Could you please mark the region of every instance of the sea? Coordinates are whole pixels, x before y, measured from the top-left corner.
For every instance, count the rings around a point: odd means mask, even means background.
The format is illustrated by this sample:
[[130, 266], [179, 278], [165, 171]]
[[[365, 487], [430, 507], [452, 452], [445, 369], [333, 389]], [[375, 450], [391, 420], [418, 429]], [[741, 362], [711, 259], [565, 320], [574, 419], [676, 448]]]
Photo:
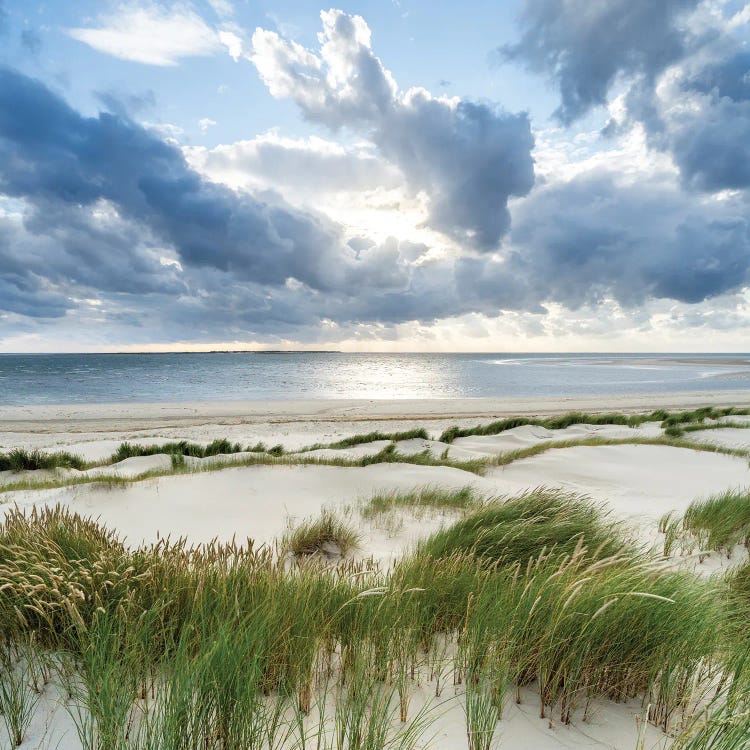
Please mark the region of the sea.
[[214, 352], [206, 353], [42, 354], [0, 354], [0, 405], [29, 405], [94, 403], [322, 399], [402, 399], [491, 397], [506, 398], [561, 397], [750, 390], [750, 354], [533, 354], [277, 352]]

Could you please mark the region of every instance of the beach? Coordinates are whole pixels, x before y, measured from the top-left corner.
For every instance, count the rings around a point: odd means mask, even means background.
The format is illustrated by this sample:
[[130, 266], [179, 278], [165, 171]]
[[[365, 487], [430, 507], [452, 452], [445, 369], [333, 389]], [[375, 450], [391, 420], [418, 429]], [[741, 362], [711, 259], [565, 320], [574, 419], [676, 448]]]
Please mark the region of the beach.
[[[683, 514], [695, 499], [750, 486], [750, 416], [710, 417], [688, 434], [691, 447], [668, 441], [658, 420], [636, 417], [660, 409], [677, 413], [708, 406], [746, 411], [750, 404], [747, 391], [709, 395], [705, 393], [558, 399], [326, 400], [224, 403], [138, 404], [0, 407], [0, 453], [16, 448], [47, 453], [66, 451], [84, 459], [84, 467], [0, 472], [0, 515], [59, 507], [92, 519], [116, 533], [131, 548], [179, 538], [190, 544], [250, 544], [271, 549], [296, 528], [329, 512], [355, 528], [360, 541], [349, 559], [388, 569], [426, 537], [456, 521], [462, 514], [449, 509], [403, 507], [371, 518], [363, 511], [371, 497], [407, 496], [428, 487], [454, 493], [467, 488], [479, 498], [493, 499], [521, 496], [542, 488], [589, 498], [627, 528], [643, 546], [659, 551], [665, 540], [658, 527], [665, 514]], [[498, 725], [502, 748], [632, 748], [640, 736], [644, 747], [669, 747], [672, 736], [645, 722], [641, 702], [596, 700], [590, 717], [567, 724], [539, 717], [538, 698], [527, 688], [521, 704], [511, 706]], [[58, 694], [51, 692], [42, 699], [24, 747], [80, 748]], [[110, 458], [123, 442], [145, 446], [187, 443], [205, 447], [220, 438], [236, 446], [232, 452], [176, 459], [158, 451], [117, 460]], [[434, 726], [439, 747], [464, 747], [466, 728], [459, 687]], [[747, 557], [739, 547], [732, 556], [686, 554], [674, 564], [704, 577], [737, 566]], [[593, 417], [550, 429], [543, 420], [574, 412], [624, 415], [598, 424]], [[513, 416], [529, 422], [484, 435], [476, 428]], [[429, 703], [429, 680], [414, 689], [412, 704]], [[453, 427], [470, 434], [447, 438]]]

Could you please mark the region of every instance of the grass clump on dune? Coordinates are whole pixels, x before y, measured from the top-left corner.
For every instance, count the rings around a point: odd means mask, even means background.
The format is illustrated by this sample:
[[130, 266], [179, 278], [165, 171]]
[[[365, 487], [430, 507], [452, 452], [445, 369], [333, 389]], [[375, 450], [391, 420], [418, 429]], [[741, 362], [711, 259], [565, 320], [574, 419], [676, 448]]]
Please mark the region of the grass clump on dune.
[[[704, 407], [699, 409], [672, 413], [665, 410], [657, 410], [649, 413], [635, 414], [610, 413], [596, 414], [573, 412], [549, 418], [535, 418], [517, 417], [500, 420], [488, 424], [467, 428], [451, 427], [442, 432], [439, 440], [450, 444], [457, 438], [477, 435], [480, 436], [495, 435], [520, 426], [535, 426], [553, 430], [564, 429], [575, 424], [600, 425], [621, 425], [631, 427], [637, 427], [647, 422], [659, 421], [666, 434], [672, 437], [680, 437], [686, 429], [685, 425], [701, 424], [708, 419], [716, 419], [733, 415], [750, 415], [750, 409], [743, 409], [732, 407], [721, 408], [713, 407]], [[726, 426], [746, 426], [739, 423]]]
[[319, 518], [303, 522], [286, 535], [282, 542], [282, 548], [287, 550], [297, 557], [319, 554], [330, 556], [345, 556], [358, 547], [360, 542], [360, 535], [350, 526], [329, 511], [324, 511]]
[[484, 436], [495, 435], [522, 426], [535, 426], [553, 430], [565, 428], [575, 424], [586, 424], [597, 425], [614, 424], [635, 427], [647, 420], [639, 415], [611, 414], [590, 414], [578, 412], [572, 412], [567, 414], [544, 419], [520, 417], [509, 418], [469, 428], [461, 428], [453, 426], [443, 431], [439, 438], [440, 442], [452, 443], [456, 438], [472, 436]]
[[724, 676], [719, 682], [712, 700], [696, 715], [686, 725], [673, 746], [675, 750], [750, 750], [750, 563], [746, 563], [728, 574], [727, 583], [729, 603], [727, 617], [729, 625], [730, 639], [728, 644]]
[[239, 453], [245, 450], [240, 443], [233, 443], [225, 439], [216, 439], [206, 446], [186, 441], [181, 441], [150, 445], [144, 445], [135, 443], [123, 442], [111, 456], [109, 463], [116, 463], [131, 457], [148, 456], [162, 454], [188, 456], [202, 458], [223, 454]]
[[684, 514], [682, 521], [683, 530], [692, 537], [705, 549], [725, 550], [729, 556], [734, 545], [741, 544], [750, 549], [750, 490], [731, 490], [708, 498], [692, 502]]
[[360, 506], [360, 512], [363, 518], [369, 519], [399, 509], [417, 510], [424, 509], [465, 511], [479, 507], [482, 501], [471, 487], [465, 487], [458, 490], [447, 490], [436, 487], [426, 487], [412, 492], [402, 493], [397, 492], [377, 493]]
[[85, 463], [81, 457], [64, 451], [51, 453], [35, 450], [14, 449], [6, 453], [0, 453], [0, 471], [10, 471], [17, 472], [44, 469], [49, 470], [59, 468], [85, 469]]
[[457, 629], [459, 646], [456, 668], [460, 679], [471, 680], [473, 675], [490, 680], [500, 710], [506, 690], [516, 689], [516, 700], [520, 700], [520, 688], [534, 686], [538, 692], [541, 716], [555, 708], [564, 723], [570, 722], [575, 712], [581, 710], [585, 719], [592, 699], [604, 697], [622, 702], [640, 695], [650, 708], [648, 719], [666, 730], [684, 720], [679, 711], [710, 686], [720, 667], [712, 663], [720, 648], [724, 609], [717, 589], [692, 574], [667, 572], [654, 566], [649, 558], [633, 558], [629, 553], [591, 560], [582, 550], [568, 557], [546, 558], [539, 550], [525, 562], [480, 573], [470, 560], [456, 556], [436, 560], [419, 555], [403, 563], [404, 585], [426, 589], [422, 606], [427, 613], [426, 637], [439, 637], [429, 629], [432, 624]]
[[429, 435], [424, 428], [418, 428], [413, 430], [389, 433], [385, 433], [378, 431], [350, 436], [330, 443], [317, 443], [311, 446], [306, 447], [303, 451], [308, 451], [320, 449], [343, 449], [352, 447], [377, 441], [389, 441], [394, 442], [413, 439], [429, 439]]
[[494, 567], [517, 564], [526, 565], [529, 560], [541, 554], [547, 557], [571, 556], [585, 550], [588, 557], [594, 559], [620, 553], [630, 548], [620, 525], [608, 519], [599, 506], [583, 497], [542, 488], [501, 502], [488, 503], [485, 507], [432, 536], [419, 546], [420, 553], [432, 558], [448, 558], [454, 555], [470, 556]]

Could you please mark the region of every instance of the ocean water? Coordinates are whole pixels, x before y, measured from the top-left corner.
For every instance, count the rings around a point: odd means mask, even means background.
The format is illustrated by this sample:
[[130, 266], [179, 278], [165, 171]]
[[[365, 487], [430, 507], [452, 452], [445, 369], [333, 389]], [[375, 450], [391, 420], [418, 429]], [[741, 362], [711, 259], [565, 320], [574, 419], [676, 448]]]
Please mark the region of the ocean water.
[[365, 399], [572, 396], [665, 393], [750, 389], [750, 355], [634, 355], [588, 354], [582, 355], [470, 354], [233, 353], [173, 353], [167, 354], [98, 354], [0, 355], [0, 405], [23, 405], [87, 403], [361, 398]]

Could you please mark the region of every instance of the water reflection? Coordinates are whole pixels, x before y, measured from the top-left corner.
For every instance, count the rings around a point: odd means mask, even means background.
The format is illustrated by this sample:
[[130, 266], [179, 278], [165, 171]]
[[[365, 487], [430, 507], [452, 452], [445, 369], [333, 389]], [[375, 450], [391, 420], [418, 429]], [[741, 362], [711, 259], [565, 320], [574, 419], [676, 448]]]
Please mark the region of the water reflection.
[[210, 400], [342, 398], [365, 399], [571, 396], [750, 389], [750, 358], [746, 355], [527, 355], [511, 353], [465, 354], [218, 353], [204, 354], [0, 355], [0, 403], [6, 404], [199, 401]]

